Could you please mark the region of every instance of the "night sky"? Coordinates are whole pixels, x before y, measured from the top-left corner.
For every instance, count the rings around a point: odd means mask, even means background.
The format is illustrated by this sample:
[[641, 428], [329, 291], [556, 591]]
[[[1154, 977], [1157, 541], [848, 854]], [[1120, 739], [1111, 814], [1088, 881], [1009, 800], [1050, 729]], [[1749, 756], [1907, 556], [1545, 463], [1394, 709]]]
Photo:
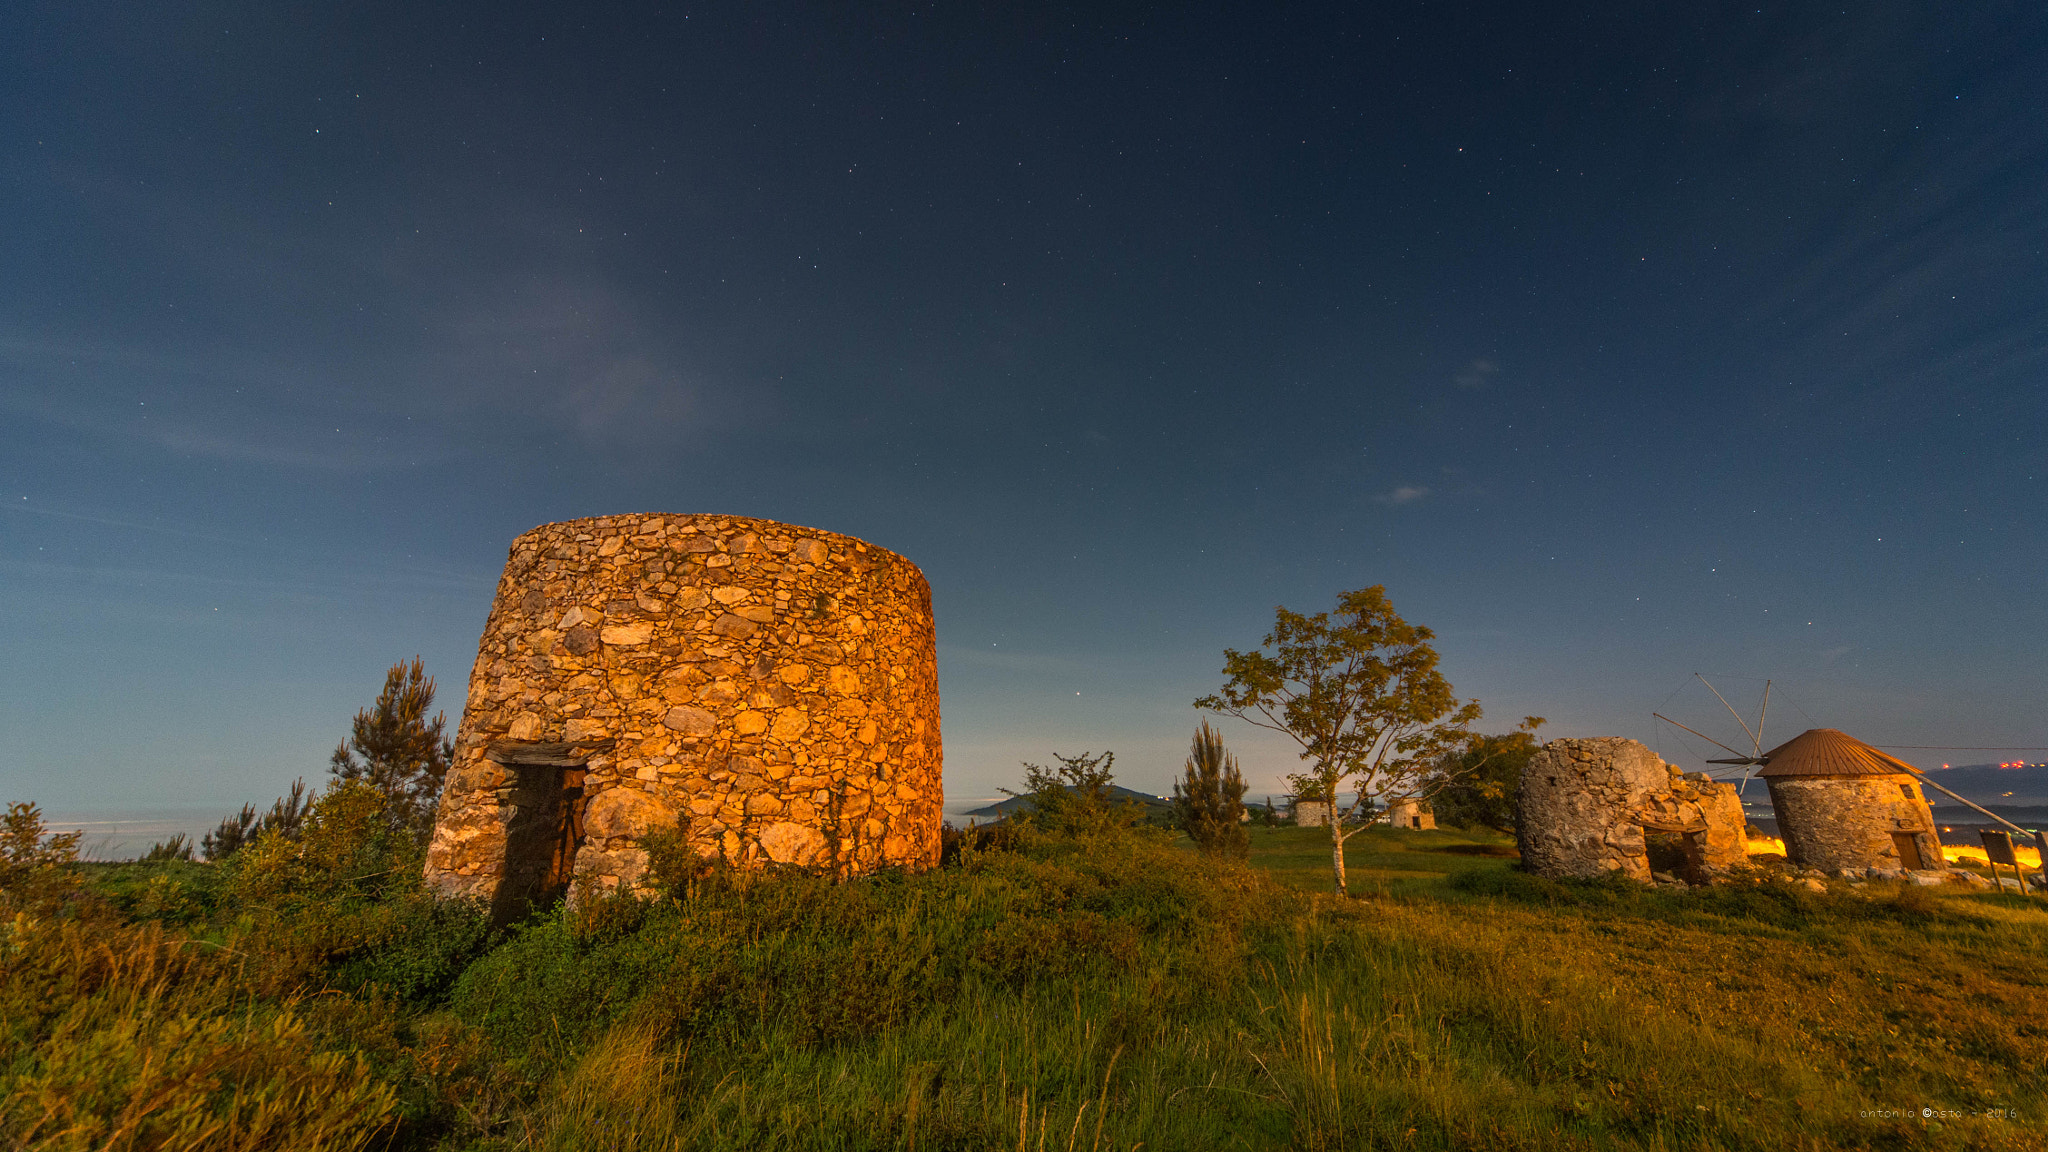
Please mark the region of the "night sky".
[[[2036, 4], [1793, 6], [1398, 6], [781, 7], [21, 5], [0, 18], [0, 795], [60, 811], [223, 810], [313, 778], [394, 660], [423, 654], [454, 719], [507, 544], [537, 523], [613, 512], [724, 512], [856, 534], [919, 563], [935, 589], [949, 801], [988, 796], [1055, 752], [1115, 749], [1121, 783], [1165, 792], [1228, 647], [1255, 647], [1278, 605], [1319, 611], [1345, 589], [1384, 583], [1398, 611], [1437, 630], [1446, 675], [1501, 730], [1536, 712], [1550, 735], [1632, 735], [1690, 768], [1714, 749], [1652, 721], [1656, 709], [1734, 744], [1735, 724], [1691, 674], [1702, 671], [1746, 712], [1775, 679], [1766, 746], [1817, 725], [1880, 743], [2003, 748], [1900, 752], [1919, 764], [1995, 761], [2047, 742], [2048, 564], [2048, 10]], [[1286, 749], [1225, 721], [1258, 794], [1295, 765]]]

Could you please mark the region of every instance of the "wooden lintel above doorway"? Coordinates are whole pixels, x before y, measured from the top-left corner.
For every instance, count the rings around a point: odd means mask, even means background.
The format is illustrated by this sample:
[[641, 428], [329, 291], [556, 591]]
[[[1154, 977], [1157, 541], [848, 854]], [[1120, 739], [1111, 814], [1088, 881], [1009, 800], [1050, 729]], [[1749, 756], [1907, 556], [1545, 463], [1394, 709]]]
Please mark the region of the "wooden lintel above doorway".
[[1642, 818], [1635, 821], [1647, 831], [1670, 833], [1703, 833], [1708, 830], [1705, 823], [1685, 824], [1657, 820], [1649, 818]]
[[570, 742], [537, 742], [505, 739], [491, 742], [485, 749], [485, 758], [509, 767], [583, 767], [594, 753], [608, 749], [615, 743], [611, 737]]

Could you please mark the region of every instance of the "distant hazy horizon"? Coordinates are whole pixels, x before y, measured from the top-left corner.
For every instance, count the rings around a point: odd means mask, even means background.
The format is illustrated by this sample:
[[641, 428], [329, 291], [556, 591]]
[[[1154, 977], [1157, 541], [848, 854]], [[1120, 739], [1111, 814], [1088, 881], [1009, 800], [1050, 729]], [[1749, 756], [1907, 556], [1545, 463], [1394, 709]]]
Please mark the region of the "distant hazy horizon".
[[[44, 810], [45, 822], [52, 831], [82, 830], [81, 856], [96, 860], [116, 860], [137, 857], [155, 843], [182, 832], [195, 844], [240, 806], [225, 810], [215, 805], [189, 804], [157, 806], [70, 807]], [[1990, 763], [1931, 769], [1930, 773], [1963, 795], [1994, 809], [2028, 810], [2048, 804], [2048, 764], [2032, 764], [2020, 769], [2001, 769]], [[956, 822], [970, 811], [1006, 798], [1002, 792], [972, 795], [948, 793], [943, 809], [945, 817]], [[1745, 810], [1753, 821], [1772, 819], [1768, 793], [1760, 781], [1753, 781], [1744, 793]], [[1929, 792], [1935, 807], [1967, 811], [1937, 793]], [[1159, 790], [1118, 780], [1135, 790], [1161, 796], [1170, 794], [1171, 785]], [[246, 802], [265, 810], [276, 797], [250, 797]], [[325, 776], [316, 781], [308, 777], [309, 786], [324, 787]], [[1247, 798], [1263, 801], [1264, 793], [1253, 790]], [[2001, 812], [2017, 820], [2019, 815]]]

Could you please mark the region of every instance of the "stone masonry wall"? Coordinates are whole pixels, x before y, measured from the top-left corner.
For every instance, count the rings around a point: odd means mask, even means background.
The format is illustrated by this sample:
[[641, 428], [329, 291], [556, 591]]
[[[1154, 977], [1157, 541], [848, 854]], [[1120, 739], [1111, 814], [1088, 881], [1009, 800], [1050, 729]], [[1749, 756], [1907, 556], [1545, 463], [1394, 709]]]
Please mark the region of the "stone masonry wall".
[[1326, 801], [1298, 800], [1292, 804], [1292, 814], [1298, 825], [1305, 827], [1328, 827], [1332, 820], [1332, 805]]
[[1903, 868], [1892, 833], [1912, 835], [1924, 870], [1939, 870], [1947, 867], [1940, 854], [1931, 811], [1917, 782], [1903, 774], [1875, 776], [1792, 776], [1767, 779], [1780, 834], [1785, 838], [1788, 858], [1795, 864], [1828, 872]]
[[1411, 830], [1432, 830], [1437, 828], [1433, 812], [1422, 800], [1406, 798], [1392, 801], [1388, 807], [1386, 818], [1390, 827]]
[[1687, 836], [1695, 880], [1745, 861], [1744, 821], [1734, 785], [1712, 781], [1702, 774], [1681, 773], [1639, 742], [1622, 738], [1555, 739], [1539, 749], [1525, 768], [1518, 794], [1518, 841], [1525, 869], [1537, 875], [1594, 878], [1616, 870], [1643, 882], [1651, 879], [1644, 828]]
[[[930, 866], [939, 858], [941, 753], [934, 628], [928, 583], [907, 559], [847, 536], [756, 519], [701, 515], [608, 516], [546, 525], [515, 539], [483, 635], [427, 862], [427, 880], [441, 893], [493, 900], [506, 873], [508, 845], [551, 810], [578, 825], [573, 871], [605, 887], [638, 885], [646, 865], [641, 836], [684, 820], [692, 848], [742, 864], [772, 860], [855, 873], [892, 865]], [[580, 795], [563, 778], [549, 756], [582, 764]], [[546, 809], [558, 788], [569, 788], [557, 809]]]
[[1639, 742], [1618, 738], [1558, 739], [1544, 745], [1526, 764], [1518, 794], [1517, 837], [1525, 870], [1540, 875], [1592, 878], [1617, 870], [1639, 880], [1650, 880], [1642, 828], [1627, 817], [1667, 787], [1669, 777], [1660, 758]]
[[1703, 773], [1687, 773], [1670, 764], [1664, 765], [1669, 777], [1668, 794], [1653, 799], [1641, 815], [1670, 827], [1705, 827], [1694, 836], [1695, 865], [1710, 874], [1747, 863], [1747, 819], [1736, 783], [1714, 781]]

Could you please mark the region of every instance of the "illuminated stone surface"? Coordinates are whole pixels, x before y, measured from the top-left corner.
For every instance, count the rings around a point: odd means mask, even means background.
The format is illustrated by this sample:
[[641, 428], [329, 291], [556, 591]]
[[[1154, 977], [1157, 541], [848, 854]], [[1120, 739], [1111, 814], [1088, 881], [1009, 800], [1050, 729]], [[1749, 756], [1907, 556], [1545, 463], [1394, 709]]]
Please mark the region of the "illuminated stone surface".
[[1696, 882], [1746, 861], [1745, 823], [1735, 785], [1679, 771], [1638, 741], [1621, 738], [1556, 739], [1541, 747], [1525, 767], [1518, 794], [1517, 835], [1525, 870], [1541, 876], [1593, 878], [1616, 870], [1642, 882], [1652, 879], [1645, 831], [1677, 837], [1688, 861], [1687, 878]]
[[851, 537], [762, 520], [700, 514], [599, 517], [541, 526], [514, 541], [481, 642], [425, 872], [437, 892], [495, 902], [503, 913], [559, 893], [573, 874], [603, 888], [639, 886], [646, 866], [643, 835], [681, 824], [694, 851], [749, 866], [775, 860], [854, 874], [889, 866], [927, 867], [938, 861], [942, 788], [935, 644], [928, 583], [910, 561]]

